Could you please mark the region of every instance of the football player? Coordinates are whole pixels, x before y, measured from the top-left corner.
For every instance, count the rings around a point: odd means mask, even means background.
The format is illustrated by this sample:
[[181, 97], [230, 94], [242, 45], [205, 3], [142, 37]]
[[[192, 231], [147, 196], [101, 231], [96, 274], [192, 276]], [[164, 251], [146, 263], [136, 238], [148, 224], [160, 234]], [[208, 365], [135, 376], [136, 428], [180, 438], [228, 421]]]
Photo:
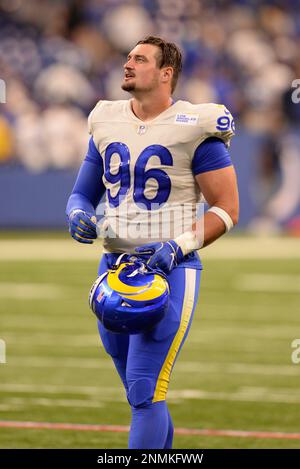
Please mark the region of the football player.
[[[88, 152], [83, 162], [67, 206], [70, 233], [75, 240], [88, 244], [97, 238], [95, 210], [104, 193], [106, 198], [104, 253], [100, 262], [99, 275], [111, 267], [122, 252], [143, 257], [150, 267], [160, 269], [167, 275], [170, 288], [170, 304], [167, 314], [152, 330], [134, 335], [110, 333], [99, 321], [98, 327], [105, 350], [112, 358], [124, 385], [132, 413], [128, 448], [147, 448], [166, 449], [172, 447], [173, 426], [166, 399], [171, 373], [180, 350], [188, 334], [197, 301], [202, 267], [197, 251], [211, 243], [233, 227], [238, 221], [238, 193], [235, 173], [228, 149], [234, 130], [233, 118], [225, 106], [212, 103], [195, 105], [182, 100], [174, 102], [172, 97], [182, 66], [181, 53], [177, 46], [158, 37], [150, 36], [138, 42], [128, 55], [124, 68], [123, 90], [131, 93], [133, 99], [116, 101], [99, 101], [89, 116], [88, 122], [90, 137]], [[210, 207], [200, 219], [195, 219], [195, 207], [202, 194]], [[193, 206], [192, 217], [183, 217], [178, 231], [178, 207]]]

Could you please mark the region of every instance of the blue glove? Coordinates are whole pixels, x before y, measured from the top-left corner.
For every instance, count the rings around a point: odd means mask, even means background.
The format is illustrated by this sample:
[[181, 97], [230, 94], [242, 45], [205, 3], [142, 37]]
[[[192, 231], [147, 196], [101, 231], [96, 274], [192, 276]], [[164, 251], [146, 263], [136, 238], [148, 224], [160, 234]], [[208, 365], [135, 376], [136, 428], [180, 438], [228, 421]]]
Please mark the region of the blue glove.
[[88, 244], [92, 244], [93, 240], [97, 238], [96, 224], [92, 220], [90, 216], [86, 212], [79, 210], [74, 210], [70, 215], [68, 220], [69, 222], [69, 231], [72, 237], [78, 242]]
[[145, 245], [136, 248], [135, 251], [143, 256], [144, 255], [151, 255], [147, 263], [151, 268], [155, 269], [157, 268], [162, 270], [165, 274], [169, 274], [173, 268], [179, 264], [184, 258], [184, 256], [181, 249], [174, 240], [170, 240], [165, 242], [145, 244]]

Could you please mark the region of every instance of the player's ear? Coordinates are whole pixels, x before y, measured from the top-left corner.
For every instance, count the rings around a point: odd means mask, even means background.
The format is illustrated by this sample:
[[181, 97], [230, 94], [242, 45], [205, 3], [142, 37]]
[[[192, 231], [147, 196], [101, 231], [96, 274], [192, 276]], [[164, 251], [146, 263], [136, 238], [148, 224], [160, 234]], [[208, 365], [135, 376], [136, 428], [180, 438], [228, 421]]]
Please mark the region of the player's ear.
[[162, 70], [162, 74], [161, 78], [163, 83], [170, 82], [172, 80], [173, 74], [173, 68], [171, 67], [164, 67]]

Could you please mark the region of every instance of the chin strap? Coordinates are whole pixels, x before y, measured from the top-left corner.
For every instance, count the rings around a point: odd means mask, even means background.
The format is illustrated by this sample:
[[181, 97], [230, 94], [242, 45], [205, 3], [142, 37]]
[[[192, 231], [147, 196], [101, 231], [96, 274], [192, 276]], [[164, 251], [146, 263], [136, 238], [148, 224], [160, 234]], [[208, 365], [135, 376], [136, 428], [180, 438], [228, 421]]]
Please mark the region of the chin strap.
[[[131, 255], [128, 253], [123, 253], [119, 255], [115, 263], [111, 265], [112, 266], [108, 269], [111, 270], [117, 270], [120, 265], [122, 262], [122, 260], [125, 256], [127, 257]], [[124, 262], [125, 262], [125, 258], [123, 261]], [[126, 261], [128, 260], [127, 258]]]
[[[124, 262], [135, 262], [139, 264], [139, 265], [136, 270], [140, 270], [145, 274], [158, 274], [164, 278], [165, 280], [169, 280], [168, 279], [166, 275], [161, 269], [155, 268], [150, 267], [144, 260], [137, 256], [129, 253], [123, 253], [118, 256], [118, 257], [115, 263], [111, 266], [109, 270], [117, 270], [121, 263]], [[135, 272], [134, 270], [130, 276], [132, 276]]]

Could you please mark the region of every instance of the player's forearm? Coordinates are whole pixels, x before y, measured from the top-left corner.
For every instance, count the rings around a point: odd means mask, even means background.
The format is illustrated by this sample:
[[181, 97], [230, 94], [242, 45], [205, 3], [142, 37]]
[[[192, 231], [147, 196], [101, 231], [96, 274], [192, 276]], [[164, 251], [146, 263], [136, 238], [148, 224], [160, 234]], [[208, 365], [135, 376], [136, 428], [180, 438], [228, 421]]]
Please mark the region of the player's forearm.
[[[196, 223], [194, 228], [200, 240], [202, 239], [202, 248], [210, 244], [219, 238], [226, 233], [226, 228], [223, 220], [218, 217], [215, 213], [210, 212], [206, 212], [202, 220], [200, 220]], [[202, 234], [201, 232], [202, 229]]]
[[66, 208], [66, 212], [67, 216], [70, 216], [71, 212], [75, 210], [81, 210], [85, 212], [90, 216], [93, 216], [95, 213], [95, 209], [93, 205], [89, 199], [83, 195], [79, 193], [72, 193], [68, 200], [68, 202]]
[[211, 209], [205, 213], [203, 217], [194, 223], [191, 231], [185, 233], [174, 239], [181, 249], [184, 255], [186, 255], [193, 251], [200, 249], [210, 244], [227, 232], [238, 222], [238, 207], [226, 211], [217, 206], [209, 208]]
[[91, 216], [95, 214], [95, 209], [99, 203], [101, 198], [105, 192], [105, 188], [102, 180], [103, 172], [102, 166], [86, 160], [82, 164], [80, 169], [73, 189], [66, 208], [66, 214], [69, 216], [72, 211], [76, 209], [83, 210]]

